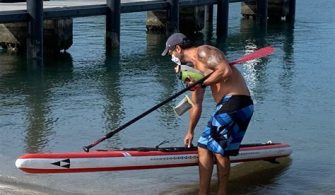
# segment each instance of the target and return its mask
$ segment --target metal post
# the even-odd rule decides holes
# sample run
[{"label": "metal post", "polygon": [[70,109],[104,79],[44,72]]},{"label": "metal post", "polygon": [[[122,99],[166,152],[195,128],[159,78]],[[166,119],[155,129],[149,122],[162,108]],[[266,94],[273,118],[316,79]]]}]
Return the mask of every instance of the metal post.
[{"label": "metal post", "polygon": [[266,29],[267,27],[268,10],[268,0],[257,0],[257,12],[256,16],[258,24],[260,27]]},{"label": "metal post", "polygon": [[118,48],[120,45],[120,21],[121,7],[120,0],[107,0],[107,5],[106,24],[106,46],[107,50],[109,50],[113,48]]},{"label": "metal post", "polygon": [[229,0],[218,0],[217,7],[217,37],[220,38],[226,38],[228,34],[228,25],[229,7]]},{"label": "metal post", "polygon": [[43,64],[43,0],[27,0],[27,11],[29,15],[28,27],[27,46],[27,57],[28,63],[30,63],[34,65],[42,66]]},{"label": "metal post", "polygon": [[170,5],[170,7],[167,12],[167,25],[166,30],[167,35],[169,35],[176,32],[179,32],[179,0],[167,0],[167,1]]},{"label": "metal post", "polygon": [[286,17],[286,21],[289,23],[294,23],[295,17],[296,4],[296,0],[289,0],[289,9],[288,13]]}]

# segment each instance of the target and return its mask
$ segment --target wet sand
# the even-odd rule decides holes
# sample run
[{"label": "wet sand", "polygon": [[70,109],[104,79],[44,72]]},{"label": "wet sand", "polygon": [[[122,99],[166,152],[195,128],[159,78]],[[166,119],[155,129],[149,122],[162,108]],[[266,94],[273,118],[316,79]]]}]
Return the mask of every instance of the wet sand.
[{"label": "wet sand", "polygon": [[74,195],[74,193],[71,193],[60,190],[56,190],[49,188],[36,185],[32,184],[22,183],[18,182],[11,178],[5,177],[4,177],[0,175],[0,194],[3,195],[50,195],[63,194],[67,194]]},{"label": "wet sand", "polygon": [[0,188],[1,194],[6,195],[32,195],[49,194],[45,192],[42,192],[34,190],[22,188],[18,186],[14,186],[5,184],[0,184]]}]

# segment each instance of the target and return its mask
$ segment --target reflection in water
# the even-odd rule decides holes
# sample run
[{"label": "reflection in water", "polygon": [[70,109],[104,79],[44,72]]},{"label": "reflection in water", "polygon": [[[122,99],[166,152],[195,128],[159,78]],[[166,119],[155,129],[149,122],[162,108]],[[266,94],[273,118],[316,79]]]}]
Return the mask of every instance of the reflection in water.
[{"label": "reflection in water", "polygon": [[[0,58],[4,57],[4,60],[1,60],[1,78],[0,82],[1,90],[1,96],[8,97],[13,97],[2,103],[4,113],[11,113],[13,109],[14,111],[21,110],[16,116],[11,116],[15,118],[14,128],[20,127],[20,122],[25,129],[24,131],[18,131],[21,133],[25,133],[24,139],[26,152],[38,152],[47,146],[50,136],[52,133],[53,123],[58,119],[51,116],[52,110],[50,100],[53,97],[50,89],[54,86],[67,81],[65,72],[63,67],[70,68],[72,61],[71,56],[67,54],[61,55],[54,59],[50,60],[46,64],[44,68],[38,68],[27,66],[25,60],[15,55],[2,54]],[[55,78],[49,76],[49,72],[60,72],[60,74],[54,74]],[[24,120],[19,120],[24,117]],[[16,135],[11,135],[15,137]]]},{"label": "reflection in water", "polygon": [[[120,126],[121,121],[124,117],[125,112],[124,112],[121,87],[120,74],[120,54],[118,49],[111,51],[106,53],[105,62],[104,60],[104,65],[106,69],[101,78],[101,84],[102,82],[101,90],[106,99],[105,102],[103,115],[105,119],[105,128],[107,133]],[[106,141],[109,148],[117,148],[121,146],[120,138],[118,134],[116,135]]]},{"label": "reflection in water", "polygon": [[[257,59],[251,60],[245,63],[243,67],[244,71],[243,70],[243,75],[245,79],[248,84],[251,94],[255,97],[255,100],[261,100],[263,95],[265,94],[267,89],[265,85],[266,82],[267,84],[266,69],[266,65],[268,61],[268,58],[264,58],[260,59]],[[250,40],[249,40],[245,46],[245,54],[249,54],[260,48],[255,44],[255,43]]]},{"label": "reflection in water", "polygon": [[26,152],[38,152],[42,150],[46,146],[48,142],[48,137],[50,136],[52,127],[52,118],[49,118],[51,110],[49,105],[50,93],[47,86],[43,74],[45,74],[41,71],[33,70],[35,71],[28,72],[28,81],[29,85],[25,90],[26,95],[27,93],[25,105],[27,106],[27,111],[26,122],[27,126],[25,139],[26,147]]},{"label": "reflection in water", "polygon": [[[262,30],[257,28],[256,21],[243,18],[240,21],[240,33],[232,35],[228,37],[228,42],[229,40],[227,51],[241,50],[244,52],[244,55],[251,53],[258,49],[268,46],[266,39],[266,33]],[[253,96],[255,101],[261,100],[263,96],[266,92],[268,90],[266,85],[267,81],[267,74],[266,76],[267,68],[268,58],[263,58],[261,59],[257,59],[251,60],[238,67],[243,69],[242,73],[246,81]]]},{"label": "reflection in water", "polygon": [[[270,45],[274,47],[279,44],[283,43],[283,47],[284,53],[282,65],[283,72],[280,78],[280,82],[283,87],[289,88],[292,83],[292,78],[294,73],[292,67],[293,61],[292,57],[293,49],[293,27],[291,24],[283,23],[273,23],[268,26],[267,32],[261,31],[255,27],[255,21],[246,19],[241,19],[241,30],[240,39],[244,40],[245,44],[245,53],[247,54],[257,49]],[[244,67],[244,75],[250,87],[250,89],[256,100],[262,100],[267,92],[271,88],[267,85],[270,83],[268,79],[268,73],[266,64],[268,63],[270,58],[264,58],[252,60],[246,63]],[[280,52],[277,48],[273,55],[280,55]],[[267,41],[268,39],[272,42]]]},{"label": "reflection in water", "polygon": [[[284,175],[289,168],[292,162],[291,158],[281,158],[277,160],[278,164],[274,164],[269,162],[263,161],[259,161],[242,163],[232,167],[231,169],[228,187],[228,194],[233,195],[246,194],[250,193],[255,194],[268,194],[263,192],[268,188],[272,188],[276,188],[276,181],[279,180],[282,175]],[[179,185],[174,187],[169,190],[159,193],[161,194],[167,194],[190,195],[197,194],[198,190],[198,184],[193,184],[191,185]],[[212,177],[211,186],[211,194],[216,194],[217,190],[217,178],[215,170]],[[264,186],[268,186],[265,189]]]},{"label": "reflection in water", "polygon": [[[50,137],[54,132],[52,133],[53,125],[58,119],[52,117],[52,111],[50,101],[52,94],[50,90],[51,89],[60,82],[62,83],[67,81],[66,76],[70,75],[65,74],[64,69],[67,70],[70,68],[70,73],[72,70],[72,60],[71,55],[67,53],[63,53],[53,59],[49,58],[48,61],[45,61],[45,67],[43,68],[27,67],[26,76],[26,82],[27,84],[25,88],[26,100],[25,104],[28,109],[26,119],[27,126],[25,139],[26,147],[26,152],[41,152],[44,147],[47,146]],[[53,75],[56,77],[49,80],[46,76],[46,72],[50,71],[58,73],[58,71],[61,73]],[[62,76],[60,80],[58,76]]]},{"label": "reflection in water", "polygon": [[0,78],[3,76],[13,73],[23,68],[19,66],[24,62],[24,61],[23,57],[21,57],[15,54],[10,54],[3,50],[0,50]]},{"label": "reflection in water", "polygon": [[267,35],[267,32],[259,29],[258,30],[256,22],[254,20],[250,20],[243,18],[240,21],[240,34],[236,35],[240,37],[240,39],[244,41],[245,42],[251,41],[255,43],[258,47],[259,48],[263,47],[267,45],[267,43],[265,39]]},{"label": "reflection in water", "polygon": [[289,168],[292,162],[291,158],[282,158],[277,160],[280,164],[274,164],[269,162],[261,161],[252,162],[248,163],[244,163],[232,168],[230,180],[229,185],[229,194],[243,194],[251,192],[262,194],[264,194],[260,192],[264,189],[264,186],[271,187],[276,187],[276,182]]},{"label": "reflection in water", "polygon": [[157,58],[163,58],[163,56],[159,55],[162,53],[159,51],[163,51],[165,47],[165,44],[166,40],[168,37],[162,34],[151,33],[147,33],[146,36],[146,53],[152,55],[152,54],[156,56],[157,54]]},{"label": "reflection in water", "polygon": [[283,36],[285,37],[283,48],[284,52],[282,67],[282,71],[280,72],[279,79],[279,83],[285,93],[281,101],[287,106],[286,108],[292,105],[292,100],[296,94],[294,90],[294,86],[293,81],[295,77],[295,66],[294,68],[295,63],[293,57],[293,46],[294,42],[293,29],[289,24],[286,24]]},{"label": "reflection in water", "polygon": [[294,69],[293,65],[295,64],[293,57],[294,47],[293,49],[294,37],[294,32],[293,28],[289,25],[285,24],[287,25],[281,27],[285,29],[282,31],[285,38],[283,48],[284,52],[282,69],[283,71],[280,76],[280,84],[285,90],[289,90],[292,86],[292,80],[294,76]]}]

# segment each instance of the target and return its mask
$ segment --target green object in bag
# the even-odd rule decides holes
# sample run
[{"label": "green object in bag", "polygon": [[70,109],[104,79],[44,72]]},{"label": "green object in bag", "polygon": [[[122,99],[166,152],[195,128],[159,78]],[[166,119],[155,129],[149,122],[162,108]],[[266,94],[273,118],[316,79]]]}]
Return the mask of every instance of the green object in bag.
[{"label": "green object in bag", "polygon": [[177,73],[179,74],[179,78],[184,82],[189,80],[196,81],[197,81],[203,78],[204,76],[201,72],[189,66],[185,65],[179,65]]}]

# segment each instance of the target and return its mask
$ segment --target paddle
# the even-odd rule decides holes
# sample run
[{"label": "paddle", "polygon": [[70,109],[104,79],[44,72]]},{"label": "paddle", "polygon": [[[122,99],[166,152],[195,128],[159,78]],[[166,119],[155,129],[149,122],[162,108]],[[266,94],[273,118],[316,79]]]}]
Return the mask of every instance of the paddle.
[{"label": "paddle", "polygon": [[[145,116],[172,100],[179,96],[187,91],[188,91],[197,85],[200,84],[210,76],[210,74],[209,74],[192,84],[180,91],[176,93],[160,103],[156,105],[124,124],[108,133],[103,137],[91,144],[83,147],[84,152],[89,152],[90,149],[105,140],[111,137],[115,134],[119,132],[127,127]],[[274,49],[271,47],[266,47],[255,51],[240,58],[228,64],[233,65],[244,62],[254,59],[264,57],[273,53]]]}]

